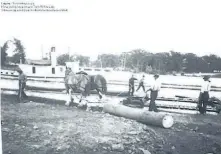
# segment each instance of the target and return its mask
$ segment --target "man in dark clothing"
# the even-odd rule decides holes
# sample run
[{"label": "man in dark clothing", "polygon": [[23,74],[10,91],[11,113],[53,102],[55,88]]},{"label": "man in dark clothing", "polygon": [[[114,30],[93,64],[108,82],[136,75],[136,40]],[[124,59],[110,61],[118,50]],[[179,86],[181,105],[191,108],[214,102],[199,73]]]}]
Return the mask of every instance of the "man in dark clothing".
[{"label": "man in dark clothing", "polygon": [[143,74],[141,81],[140,79],[139,85],[136,91],[137,91],[141,88],[139,87],[142,87],[144,92],[145,92],[144,81],[145,76]]},{"label": "man in dark clothing", "polygon": [[132,75],[132,76],[129,80],[129,96],[133,96],[135,87],[134,86],[134,81],[138,79],[134,78],[134,75]]},{"label": "man in dark clothing", "polygon": [[18,94],[19,100],[24,99],[22,98],[27,98],[27,96],[24,91],[24,90],[26,86],[27,78],[25,74],[24,74],[22,70],[19,69],[17,72],[19,73],[18,79],[19,81],[19,90]]},{"label": "man in dark clothing", "polygon": [[206,109],[208,104],[209,97],[209,93],[211,88],[210,79],[209,81],[209,76],[206,76],[202,79],[204,79],[204,82],[202,84],[200,93],[198,106],[200,114],[204,114],[206,113]]}]

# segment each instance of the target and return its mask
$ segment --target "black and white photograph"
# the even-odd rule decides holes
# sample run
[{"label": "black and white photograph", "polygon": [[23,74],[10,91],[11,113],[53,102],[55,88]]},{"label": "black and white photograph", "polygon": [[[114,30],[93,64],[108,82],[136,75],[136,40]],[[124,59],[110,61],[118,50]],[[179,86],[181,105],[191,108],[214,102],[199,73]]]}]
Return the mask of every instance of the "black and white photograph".
[{"label": "black and white photograph", "polygon": [[7,154],[221,154],[221,0],[187,0],[183,1],[173,0],[37,0],[1,0],[0,17],[1,78],[0,82],[1,92],[1,135],[0,153]]}]

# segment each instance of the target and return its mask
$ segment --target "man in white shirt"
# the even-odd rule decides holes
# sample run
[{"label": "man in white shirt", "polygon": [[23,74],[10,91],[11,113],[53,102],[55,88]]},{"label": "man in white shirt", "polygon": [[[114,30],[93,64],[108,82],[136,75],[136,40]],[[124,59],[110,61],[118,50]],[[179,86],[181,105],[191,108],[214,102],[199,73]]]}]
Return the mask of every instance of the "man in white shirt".
[{"label": "man in white shirt", "polygon": [[199,111],[201,114],[205,114],[206,112],[206,108],[208,104],[209,97],[209,93],[211,88],[211,84],[209,78],[209,76],[204,76],[204,82],[202,83],[199,99],[199,103],[198,105]]},{"label": "man in white shirt", "polygon": [[150,88],[151,89],[149,89],[145,92],[151,91],[150,98],[149,112],[150,111],[158,112],[156,111],[158,111],[156,106],[155,101],[158,95],[158,91],[160,90],[161,86],[161,84],[158,79],[159,77],[159,75],[154,75],[154,79],[155,79]]}]

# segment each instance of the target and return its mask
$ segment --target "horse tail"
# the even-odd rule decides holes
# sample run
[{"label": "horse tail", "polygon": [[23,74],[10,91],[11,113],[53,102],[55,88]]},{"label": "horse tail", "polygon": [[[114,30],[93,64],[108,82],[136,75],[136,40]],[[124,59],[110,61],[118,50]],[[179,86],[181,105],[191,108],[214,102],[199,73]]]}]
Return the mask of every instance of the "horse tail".
[{"label": "horse tail", "polygon": [[102,92],[106,94],[107,90],[107,82],[105,78],[101,75],[99,76],[101,76],[100,81],[101,79],[102,88]]}]

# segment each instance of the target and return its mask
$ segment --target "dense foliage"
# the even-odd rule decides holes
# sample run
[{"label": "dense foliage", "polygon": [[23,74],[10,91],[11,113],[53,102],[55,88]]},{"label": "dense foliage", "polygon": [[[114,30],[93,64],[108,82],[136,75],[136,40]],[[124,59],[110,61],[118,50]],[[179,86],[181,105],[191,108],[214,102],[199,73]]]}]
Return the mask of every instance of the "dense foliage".
[{"label": "dense foliage", "polygon": [[25,59],[26,55],[25,53],[25,49],[23,45],[20,40],[16,39],[14,39],[14,44],[16,48],[15,49],[13,52],[14,52],[14,54],[11,59],[11,62],[16,63],[20,63],[20,59],[22,63],[25,63]]},{"label": "dense foliage", "polygon": [[[212,55],[207,55],[200,57],[192,53],[188,53],[184,54],[174,51],[159,53],[154,54],[141,49],[136,49],[129,52],[125,52],[120,55],[110,54],[103,54],[99,55],[96,61],[91,62],[89,57],[80,55],[75,55],[70,56],[69,54],[63,54],[57,57],[58,65],[65,65],[65,62],[70,61],[75,61],[75,60],[79,61],[80,66],[88,66],[105,67],[109,67],[122,69],[129,70],[134,70],[138,72],[158,73],[162,73],[171,72],[169,73],[178,72],[195,73],[200,72],[205,73],[203,72],[208,72],[221,71],[221,57],[211,54]],[[14,38],[13,42],[11,39],[5,42],[0,49],[1,49],[1,65],[5,65],[7,62],[14,63],[20,63],[20,59],[24,64],[26,55],[25,54],[25,49],[23,45],[20,40]],[[14,53],[11,58],[7,56],[8,43],[10,41],[15,45]]]},{"label": "dense foliage", "polygon": [[[26,58],[25,49],[21,41],[15,38],[13,39],[15,40],[9,40],[5,42],[1,48],[1,65],[5,65],[7,63],[16,63],[14,64],[20,63],[20,59],[22,63],[25,63]],[[13,51],[14,54],[10,57],[9,57],[7,52],[9,48],[8,43],[11,42],[13,43],[15,47]]]},{"label": "dense foliage", "polygon": [[60,65],[65,65],[65,62],[72,61],[79,61],[79,65],[82,66],[89,66],[90,60],[90,58],[86,56],[78,55],[71,56],[68,54],[63,54],[57,57],[57,63]]},{"label": "dense foliage", "polygon": [[100,62],[98,63],[98,67],[101,62],[103,67],[125,67],[125,69],[132,69],[137,71],[148,72],[156,72],[160,73],[173,72],[185,72],[189,73],[198,72],[209,72],[220,71],[221,69],[221,58],[215,55],[212,55],[200,57],[192,53],[188,53],[184,54],[178,52],[170,51],[171,52],[158,53],[154,54],[141,49],[138,49],[122,54],[118,56],[117,55],[109,54],[100,55],[98,60],[96,60]]},{"label": "dense foliage", "polygon": [[6,61],[7,54],[8,46],[7,42],[5,42],[3,46],[4,47],[0,47],[1,51],[1,66],[4,65],[5,65]]}]

